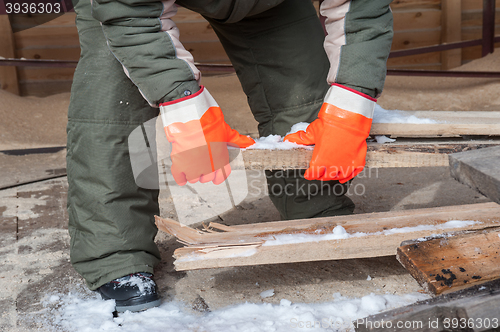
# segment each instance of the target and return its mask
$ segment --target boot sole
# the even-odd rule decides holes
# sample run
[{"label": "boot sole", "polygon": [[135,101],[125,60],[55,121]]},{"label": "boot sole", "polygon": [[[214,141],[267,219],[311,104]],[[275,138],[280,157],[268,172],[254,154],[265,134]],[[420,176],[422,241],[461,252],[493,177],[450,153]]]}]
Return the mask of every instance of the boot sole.
[{"label": "boot sole", "polygon": [[143,311],[151,308],[160,306],[162,301],[160,299],[157,300],[145,303],[133,305],[129,305],[123,306],[116,305],[115,310],[118,312],[122,313],[126,311],[137,312]]}]

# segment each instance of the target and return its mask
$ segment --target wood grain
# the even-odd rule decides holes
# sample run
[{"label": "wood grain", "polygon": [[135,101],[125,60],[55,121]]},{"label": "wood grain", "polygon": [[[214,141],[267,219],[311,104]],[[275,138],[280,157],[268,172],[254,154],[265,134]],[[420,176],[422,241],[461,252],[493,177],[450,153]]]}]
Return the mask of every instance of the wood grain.
[{"label": "wood grain", "polygon": [[469,234],[463,234],[419,242],[402,246],[397,249],[397,258],[416,280],[420,285],[430,292],[437,295],[469,287],[472,285],[482,283],[500,278],[500,228],[495,228]]}]

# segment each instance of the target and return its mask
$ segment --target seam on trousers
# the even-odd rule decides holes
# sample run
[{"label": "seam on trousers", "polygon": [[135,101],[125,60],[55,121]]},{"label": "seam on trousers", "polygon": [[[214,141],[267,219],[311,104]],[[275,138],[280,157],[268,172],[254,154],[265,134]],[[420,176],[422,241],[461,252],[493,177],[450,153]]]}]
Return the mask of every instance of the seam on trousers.
[{"label": "seam on trousers", "polygon": [[258,79],[258,85],[262,91],[264,98],[265,103],[271,115],[271,132],[274,132],[274,115],[268,101],[268,98],[262,83],[261,74],[259,68],[259,64],[258,64],[254,55],[253,49],[247,45],[248,49],[249,49],[253,59],[255,63],[255,68]]}]

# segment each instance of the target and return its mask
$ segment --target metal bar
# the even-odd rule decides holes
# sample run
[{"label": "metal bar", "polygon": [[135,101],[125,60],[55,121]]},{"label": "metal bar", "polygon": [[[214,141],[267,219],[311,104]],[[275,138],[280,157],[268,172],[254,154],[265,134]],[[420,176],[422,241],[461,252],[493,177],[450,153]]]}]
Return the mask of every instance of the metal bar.
[{"label": "metal bar", "polygon": [[464,41],[458,42],[448,43],[437,45],[415,48],[404,50],[400,50],[391,52],[388,58],[394,58],[398,57],[415,55],[433,52],[445,51],[453,49],[482,45],[482,39],[478,39],[474,40]]},{"label": "metal bar", "polygon": [[62,68],[60,67],[72,68],[76,67],[78,61],[74,60],[50,60],[22,59],[0,59],[0,66],[7,66],[30,67],[57,67]]},{"label": "metal bar", "polygon": [[483,57],[489,54],[494,52],[495,16],[495,0],[483,0],[483,19],[482,42],[482,55]]},{"label": "metal bar", "polygon": [[465,71],[446,71],[424,70],[409,70],[387,69],[387,75],[400,76],[415,76],[438,77],[454,77],[477,78],[500,78],[500,72],[495,72]]},{"label": "metal bar", "polygon": [[195,63],[195,65],[199,70],[204,71],[223,72],[233,72],[235,71],[232,65],[230,64],[209,64]]}]

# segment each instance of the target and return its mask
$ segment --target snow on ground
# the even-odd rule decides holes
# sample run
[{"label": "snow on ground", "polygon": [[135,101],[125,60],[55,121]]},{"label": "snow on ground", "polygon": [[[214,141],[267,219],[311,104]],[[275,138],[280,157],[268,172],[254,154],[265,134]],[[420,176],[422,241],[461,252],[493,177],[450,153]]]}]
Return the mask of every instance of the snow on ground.
[{"label": "snow on ground", "polygon": [[186,308],[184,304],[173,302],[165,302],[160,307],[137,313],[127,312],[113,318],[114,301],[104,301],[94,295],[90,296],[80,293],[71,293],[65,295],[57,294],[47,295],[44,304],[46,309],[44,315],[47,324],[57,331],[85,332],[106,331],[133,332],[140,331],[157,332],[171,331],[182,332],[186,331],[211,332],[230,331],[241,332],[261,332],[271,331],[275,332],[304,331],[354,331],[354,323],[367,316],[429,298],[428,295],[417,293],[401,295],[367,295],[361,298],[345,298],[337,292],[331,302],[309,304],[292,302],[282,298],[279,304],[264,303],[260,304],[248,303],[233,306],[202,314],[196,314]]}]

